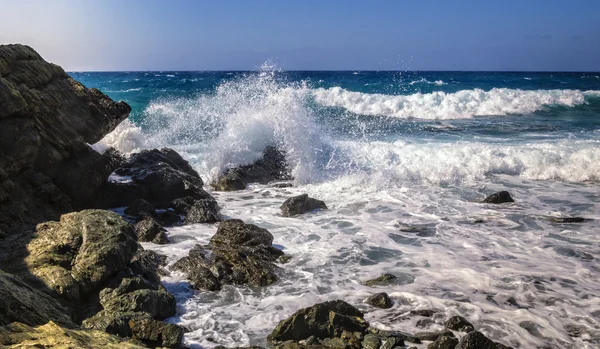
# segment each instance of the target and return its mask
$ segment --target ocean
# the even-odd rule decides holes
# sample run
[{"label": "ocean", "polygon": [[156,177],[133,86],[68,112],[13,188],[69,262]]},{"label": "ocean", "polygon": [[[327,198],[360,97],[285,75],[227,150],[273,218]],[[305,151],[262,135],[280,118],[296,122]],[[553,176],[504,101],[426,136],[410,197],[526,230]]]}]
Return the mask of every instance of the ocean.
[{"label": "ocean", "polygon": [[[268,229],[274,236],[274,243],[293,258],[281,266],[279,283],[260,289],[229,286],[218,292],[193,292],[179,272],[164,277],[164,285],[177,296],[178,315],[168,320],[186,327],[185,344],[202,347],[260,345],[277,323],[299,309],[324,300],[342,299],[360,308],[373,326],[409,332],[442,329],[445,316],[460,314],[489,337],[501,343],[522,348],[596,348],[600,347],[600,122],[600,73],[408,72],[288,72],[267,67],[255,72],[142,72],[70,73],[74,78],[132,106],[131,116],[94,148],[114,147],[127,154],[147,148],[172,147],[191,163],[208,184],[227,168],[256,160],[267,145],[274,145],[285,151],[295,179],[291,189],[256,184],[241,192],[213,192],[225,217],[238,218]],[[167,256],[170,264],[187,254],[194,245],[207,243],[217,226],[202,224],[169,228],[170,245],[142,244]],[[325,201],[330,209],[289,219],[279,215],[279,207],[286,198],[303,193]],[[363,303],[370,294],[386,291],[395,303],[391,309],[375,309]],[[516,203],[496,205],[480,202],[489,194],[508,189]],[[396,285],[369,288],[362,283],[383,273],[398,275]],[[410,314],[413,309],[433,309],[439,311],[430,321]],[[553,217],[586,217],[582,223],[557,223]]]}]

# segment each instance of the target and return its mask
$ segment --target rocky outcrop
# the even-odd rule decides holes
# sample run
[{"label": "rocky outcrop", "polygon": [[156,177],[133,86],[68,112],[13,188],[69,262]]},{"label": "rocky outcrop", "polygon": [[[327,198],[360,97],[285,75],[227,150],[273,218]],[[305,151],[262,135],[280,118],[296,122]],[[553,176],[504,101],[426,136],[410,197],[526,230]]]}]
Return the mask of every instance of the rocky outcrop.
[{"label": "rocky outcrop", "polygon": [[370,286],[381,286],[390,285],[394,283],[398,278],[395,275],[386,273],[377,278],[368,280],[364,282],[365,285]]},{"label": "rocky outcrop", "polygon": [[128,116],[131,109],[125,102],[115,102],[96,89],[88,89],[67,75],[59,66],[46,62],[30,47],[22,45],[0,45],[0,229],[12,233],[31,228],[37,223],[58,218],[62,213],[93,206],[110,173],[119,161],[111,152],[101,156],[87,145],[96,143]]},{"label": "rocky outcrop", "polygon": [[290,217],[298,215],[319,209],[327,209],[327,207],[323,201],[308,197],[307,193],[298,196],[287,199],[280,207],[283,217]]},{"label": "rocky outcrop", "polygon": [[170,243],[166,235],[166,230],[162,226],[157,220],[149,216],[135,224],[135,231],[139,242],[152,242],[158,244],[165,244]]},{"label": "rocky outcrop", "polygon": [[185,224],[206,223],[212,223],[217,222],[221,220],[220,212],[220,208],[215,199],[209,199],[195,200],[186,210],[186,215],[184,221]]},{"label": "rocky outcrop", "polygon": [[50,322],[42,326],[34,327],[19,323],[13,323],[9,325],[0,327],[0,347],[5,348],[93,348],[118,349],[142,349],[147,347],[142,345],[129,341],[123,339],[107,333],[95,330],[69,329],[60,326],[53,322]]},{"label": "rocky outcrop", "polygon": [[508,191],[501,191],[493,194],[487,197],[482,201],[485,203],[489,203],[498,204],[505,203],[514,202],[514,199],[513,199]]},{"label": "rocky outcrop", "polygon": [[463,336],[455,347],[455,349],[500,349],[507,348],[506,346],[497,344],[488,338],[480,332],[476,331],[470,331],[467,335]]},{"label": "rocky outcrop", "polygon": [[455,349],[459,342],[452,334],[452,336],[446,335],[442,335],[444,336],[440,336],[427,346],[427,349]]},{"label": "rocky outcrop", "polygon": [[474,331],[474,327],[469,321],[462,317],[458,315],[457,315],[450,317],[444,324],[447,329],[456,331],[465,332],[469,332]]},{"label": "rocky outcrop", "polygon": [[211,239],[208,247],[198,245],[190,251],[189,255],[181,259],[174,264],[174,269],[186,272],[191,284],[195,289],[218,290],[225,284],[240,285],[244,284],[257,287],[269,285],[277,281],[275,260],[284,253],[272,246],[273,236],[266,230],[251,224],[247,224],[240,220],[229,220],[220,223],[216,233]]},{"label": "rocky outcrop", "polygon": [[244,190],[249,183],[257,183],[266,184],[273,181],[280,180],[286,180],[291,179],[291,175],[284,154],[275,147],[270,146],[264,149],[262,158],[249,165],[240,166],[226,170],[224,174],[215,182],[212,185],[216,191],[227,191]]},{"label": "rocky outcrop", "polygon": [[378,293],[371,296],[366,299],[366,303],[378,308],[385,309],[391,308],[393,305],[393,303],[389,297],[387,293],[383,292],[382,293]]}]

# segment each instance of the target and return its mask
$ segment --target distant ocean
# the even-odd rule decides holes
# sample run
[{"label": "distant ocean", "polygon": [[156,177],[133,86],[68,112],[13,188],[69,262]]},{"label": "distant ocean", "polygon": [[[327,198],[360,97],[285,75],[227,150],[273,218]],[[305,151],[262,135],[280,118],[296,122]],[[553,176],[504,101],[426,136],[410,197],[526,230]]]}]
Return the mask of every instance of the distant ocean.
[{"label": "distant ocean", "polygon": [[[228,286],[218,293],[191,291],[182,275],[175,273],[165,278],[165,285],[178,297],[178,316],[169,320],[187,326],[186,343],[207,346],[261,344],[277,322],[300,308],[322,301],[341,298],[364,309],[368,321],[382,328],[410,331],[442,329],[441,318],[426,324],[406,315],[411,309],[437,309],[471,318],[490,338],[515,347],[600,348],[600,102],[600,73],[398,72],[289,72],[266,69],[255,72],[139,72],[71,73],[74,78],[132,106],[132,116],[99,144],[97,148],[112,146],[127,154],[144,148],[171,147],[184,156],[208,183],[226,168],[258,159],[266,145],[276,145],[286,152],[296,183],[291,189],[255,184],[242,193],[214,193],[225,215],[254,223],[273,232],[275,243],[294,257],[288,264],[282,265],[280,283],[261,289]],[[196,243],[206,243],[216,230],[213,225],[194,225],[169,229],[173,245],[143,245],[168,255],[170,263],[184,256]],[[279,206],[290,194],[305,193],[325,201],[331,209],[299,218],[278,217]],[[395,302],[393,309],[376,310],[362,303],[370,294],[387,291]],[[400,277],[397,285],[374,290],[360,282],[389,272]],[[499,205],[482,204],[480,200],[498,190],[509,190],[516,203]],[[559,224],[552,217],[587,217],[584,223]]]}]

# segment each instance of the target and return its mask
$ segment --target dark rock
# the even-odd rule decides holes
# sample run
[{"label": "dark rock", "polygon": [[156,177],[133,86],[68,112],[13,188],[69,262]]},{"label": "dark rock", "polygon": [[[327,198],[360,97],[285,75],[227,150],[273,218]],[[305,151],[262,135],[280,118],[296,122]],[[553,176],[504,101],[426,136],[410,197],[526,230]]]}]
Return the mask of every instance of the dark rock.
[{"label": "dark rock", "polygon": [[404,345],[404,341],[417,344],[421,344],[422,343],[420,339],[408,333],[400,331],[383,330],[372,327],[371,326],[368,330],[369,333],[374,334],[382,338],[396,338],[403,343],[398,345]]},{"label": "dark rock", "polygon": [[268,230],[259,227],[253,224],[248,224],[238,219],[230,219],[232,220],[223,221],[219,226],[215,235],[210,240],[210,246],[215,247],[227,247],[246,246],[250,247],[263,245],[267,246],[271,246],[273,241],[273,235]]},{"label": "dark rock", "polygon": [[320,303],[308,308],[301,309],[288,318],[281,321],[268,337],[269,343],[277,343],[292,340],[296,342],[307,339],[312,336],[320,340],[328,339],[341,338],[343,332],[347,332],[351,333],[356,332],[365,334],[369,325],[364,319],[363,313],[351,305],[341,300]]},{"label": "dark rock", "polygon": [[173,226],[181,222],[181,216],[172,210],[165,210],[158,213],[156,219],[164,226]]},{"label": "dark rock", "polygon": [[176,303],[173,296],[161,287],[157,290],[149,289],[145,288],[129,290],[111,289],[104,289],[100,297],[100,301],[104,309],[113,312],[142,312],[147,313],[155,319],[162,320],[175,315],[176,309]]},{"label": "dark rock", "polygon": [[312,211],[318,209],[327,209],[327,207],[323,201],[318,200],[311,198],[306,194],[303,194],[298,196],[287,199],[281,206],[282,216],[286,217],[290,217]]},{"label": "dark rock", "polygon": [[365,281],[365,285],[370,286],[379,286],[388,285],[392,283],[397,278],[395,275],[386,273],[377,278]]},{"label": "dark rock", "polygon": [[179,198],[172,201],[171,200],[170,206],[176,213],[185,215],[196,200],[192,197],[185,197],[183,198]]},{"label": "dark rock", "polygon": [[105,332],[116,335],[120,337],[132,337],[131,329],[129,326],[129,321],[137,318],[153,320],[149,314],[141,312],[125,312],[127,313],[102,310],[92,317],[83,321],[82,328],[99,330]]},{"label": "dark rock", "polygon": [[180,326],[150,319],[144,318],[134,318],[129,321],[129,326],[130,326],[133,338],[141,340],[143,343],[152,347],[178,347],[183,337],[183,328]]},{"label": "dark rock", "polygon": [[383,292],[382,293],[378,293],[371,296],[367,298],[366,303],[378,308],[385,309],[391,308],[393,304],[392,300],[389,297],[387,293]]},{"label": "dark rock", "polygon": [[156,212],[154,207],[147,201],[138,197],[129,207],[127,207],[124,211],[125,214],[136,217],[156,217]]},{"label": "dark rock", "polygon": [[587,220],[585,218],[581,217],[549,217],[549,220],[554,223],[561,223],[559,224],[568,223],[579,223],[584,222]]},{"label": "dark rock", "polygon": [[459,343],[454,347],[457,349],[499,349],[496,343],[489,339],[479,331],[471,331],[466,335],[461,338]]},{"label": "dark rock", "polygon": [[204,223],[212,223],[217,222],[221,220],[220,213],[220,209],[217,203],[214,199],[203,199],[201,200],[196,200],[188,209],[184,220],[185,224]]},{"label": "dark rock", "polygon": [[438,312],[434,310],[425,309],[421,309],[419,310],[412,310],[411,309],[410,314],[422,316],[427,317],[431,317]]},{"label": "dark rock", "polygon": [[404,342],[402,339],[395,337],[386,337],[382,339],[382,344],[380,348],[381,349],[392,349],[397,348],[404,347]]},{"label": "dark rock", "polygon": [[105,184],[107,175],[115,164],[112,156],[99,154],[86,145],[98,142],[128,116],[131,109],[125,102],[116,103],[96,89],[88,89],[73,79],[58,66],[45,61],[30,47],[22,45],[0,45],[0,228],[11,234],[24,229],[30,229],[39,222],[58,219],[60,214],[77,209],[92,207]]},{"label": "dark rock", "polygon": [[110,182],[106,192],[104,205],[108,207],[114,207],[130,205],[135,200],[139,198],[144,199],[156,207],[165,208],[169,206],[172,201],[179,198],[190,197],[198,200],[212,198],[209,194],[202,189],[203,181],[195,170],[173,149],[164,148],[162,149],[144,150],[131,156],[123,165],[114,171],[115,175],[126,176],[131,179],[126,182]]},{"label": "dark rock", "polygon": [[430,343],[427,347],[427,349],[455,349],[455,347],[460,343],[457,339],[452,336],[439,336],[434,342]]},{"label": "dark rock", "polygon": [[483,200],[484,203],[488,203],[499,204],[503,203],[514,202],[514,201],[509,192],[507,191],[502,191],[495,193],[487,197]]},{"label": "dark rock", "polygon": [[445,327],[448,329],[456,331],[465,332],[469,332],[474,331],[474,326],[468,321],[464,318],[458,315],[455,315],[447,320],[445,323]]},{"label": "dark rock", "polygon": [[135,226],[135,231],[139,241],[144,242],[152,242],[158,244],[165,244],[170,243],[166,235],[166,230],[162,226],[157,220],[153,218],[148,216],[139,222]]},{"label": "dark rock", "polygon": [[145,280],[157,286],[161,284],[159,275],[165,275],[169,273],[161,267],[166,266],[166,256],[160,255],[154,251],[140,249],[132,259],[127,268],[126,273],[122,273],[122,278],[129,277],[135,277],[140,276]]},{"label": "dark rock", "polygon": [[365,335],[363,340],[361,344],[361,347],[367,349],[379,349],[381,345],[381,339],[377,336],[372,334],[368,334],[366,335]]},{"label": "dark rock", "polygon": [[433,332],[418,332],[413,335],[421,340],[431,341],[435,341],[439,338],[444,336],[449,337],[455,337],[452,331],[446,330],[441,330],[443,331]]},{"label": "dark rock", "polygon": [[227,170],[212,186],[218,191],[229,191],[242,190],[246,188],[247,184],[257,182],[262,184],[266,184],[272,181],[279,180],[285,180],[292,179],[285,159],[285,155],[274,147],[269,146],[264,150],[262,158],[252,164],[235,167]]}]

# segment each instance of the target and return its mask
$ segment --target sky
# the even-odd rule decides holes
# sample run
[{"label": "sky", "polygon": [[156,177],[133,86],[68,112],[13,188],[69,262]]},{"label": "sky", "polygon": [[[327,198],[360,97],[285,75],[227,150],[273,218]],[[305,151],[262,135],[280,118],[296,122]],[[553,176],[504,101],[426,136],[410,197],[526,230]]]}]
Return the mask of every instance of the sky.
[{"label": "sky", "polygon": [[600,71],[600,0],[526,0],[478,1],[348,0],[188,0],[104,0],[100,1],[42,0],[0,0],[2,19],[0,23],[0,44],[21,43],[30,45],[46,59],[70,71],[193,70],[252,70],[267,62],[287,70],[429,70],[522,71]]}]

